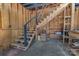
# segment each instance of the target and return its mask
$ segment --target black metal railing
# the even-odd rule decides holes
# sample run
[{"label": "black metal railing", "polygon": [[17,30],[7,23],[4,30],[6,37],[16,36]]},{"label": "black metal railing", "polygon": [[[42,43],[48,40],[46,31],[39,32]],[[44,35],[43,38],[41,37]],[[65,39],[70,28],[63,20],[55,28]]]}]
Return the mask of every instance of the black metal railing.
[{"label": "black metal railing", "polygon": [[[48,10],[47,12],[48,14],[45,14],[43,10],[39,12],[37,12],[37,15],[32,17],[24,26],[24,44],[26,47],[28,43],[28,39],[27,35],[30,30],[30,26],[32,21],[35,20],[36,26],[40,21],[40,20],[44,19],[46,16],[52,12]],[[43,8],[47,7],[47,5],[45,6],[43,6]],[[36,27],[35,25],[34,27]],[[52,9],[52,11],[53,11],[53,10]]]},{"label": "black metal railing", "polygon": [[[27,35],[30,30],[30,26],[32,21],[36,21],[37,20],[37,25],[39,21],[38,20],[42,19],[43,18],[42,14],[43,15],[42,13],[38,13],[38,15],[31,18],[24,26],[24,45],[27,46],[28,44],[28,39]],[[35,27],[35,26],[34,25],[34,27]]]}]

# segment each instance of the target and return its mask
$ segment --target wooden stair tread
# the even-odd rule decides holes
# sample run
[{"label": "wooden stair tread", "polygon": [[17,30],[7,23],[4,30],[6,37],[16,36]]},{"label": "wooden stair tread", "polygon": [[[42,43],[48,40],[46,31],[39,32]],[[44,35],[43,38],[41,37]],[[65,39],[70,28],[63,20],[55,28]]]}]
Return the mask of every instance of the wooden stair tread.
[{"label": "wooden stair tread", "polygon": [[28,50],[27,49],[27,47],[23,45],[18,44],[14,44],[11,46],[15,46],[13,47],[24,51]]},{"label": "wooden stair tread", "polygon": [[18,42],[19,41],[23,43],[24,41],[25,40],[21,40],[19,39],[14,41]]},{"label": "wooden stair tread", "polygon": [[[24,44],[24,39],[20,40],[21,39],[15,40],[16,42],[11,44],[14,48],[20,49],[24,51],[25,51],[29,48],[32,41],[34,37],[35,33],[34,34],[33,33],[31,37],[28,38],[31,40],[27,40],[28,44],[29,45],[25,46],[24,46],[23,42]],[[18,42],[19,40],[20,42],[19,44]]]}]

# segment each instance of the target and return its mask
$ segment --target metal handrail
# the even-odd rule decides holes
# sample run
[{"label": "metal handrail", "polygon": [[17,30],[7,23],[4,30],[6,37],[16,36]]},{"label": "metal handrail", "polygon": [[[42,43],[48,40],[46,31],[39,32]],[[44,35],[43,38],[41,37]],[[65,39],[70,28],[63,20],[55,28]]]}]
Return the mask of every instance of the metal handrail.
[{"label": "metal handrail", "polygon": [[[24,45],[27,46],[28,43],[27,40],[28,38],[27,38],[27,34],[29,30],[29,28],[28,26],[31,21],[33,21],[33,19],[36,19],[36,17],[37,17],[38,20],[41,17],[42,14],[40,15],[40,12],[38,16],[35,16],[31,18],[30,20],[24,25]],[[40,16],[40,17],[39,17]]]},{"label": "metal handrail", "polygon": [[[31,18],[24,26],[24,45],[27,46],[28,42],[27,41],[28,37],[27,39],[27,34],[29,30],[29,26],[28,26],[31,21],[33,21],[33,19],[37,19],[37,24],[42,18],[43,20],[44,16],[46,16],[43,12],[42,10],[39,14],[38,12],[38,15]],[[43,6],[43,8],[48,6],[46,5],[47,6]],[[50,13],[49,10],[48,12]]]}]

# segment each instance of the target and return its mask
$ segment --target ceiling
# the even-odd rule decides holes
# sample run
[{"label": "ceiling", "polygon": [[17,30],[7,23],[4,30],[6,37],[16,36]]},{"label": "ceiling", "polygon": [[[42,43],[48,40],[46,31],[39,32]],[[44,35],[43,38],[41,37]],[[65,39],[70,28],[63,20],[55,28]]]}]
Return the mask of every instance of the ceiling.
[{"label": "ceiling", "polygon": [[[48,3],[22,3],[23,6],[31,10],[38,8],[41,8],[46,6],[50,4]],[[75,6],[78,7],[79,7],[79,3],[75,3]]]},{"label": "ceiling", "polygon": [[79,3],[75,3],[75,6],[78,7],[79,7]]},{"label": "ceiling", "polygon": [[41,8],[41,7],[49,5],[48,3],[22,3],[23,6],[29,9],[32,9]]}]

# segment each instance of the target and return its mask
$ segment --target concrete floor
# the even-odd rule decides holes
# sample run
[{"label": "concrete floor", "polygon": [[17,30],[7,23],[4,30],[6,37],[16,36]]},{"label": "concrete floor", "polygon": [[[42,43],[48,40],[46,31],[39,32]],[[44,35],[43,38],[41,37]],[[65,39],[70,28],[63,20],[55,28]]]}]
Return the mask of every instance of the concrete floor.
[{"label": "concrete floor", "polygon": [[44,42],[40,41],[35,41],[33,45],[26,51],[20,51],[15,49],[15,51],[13,52],[8,52],[6,55],[8,56],[13,54],[11,53],[14,53],[14,56],[70,56],[70,55],[65,46],[63,46],[62,42],[58,40],[54,39],[49,40]]}]

